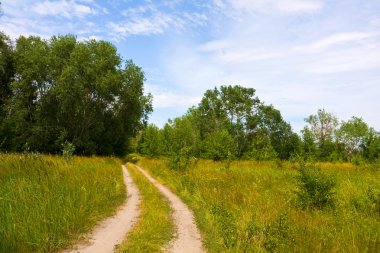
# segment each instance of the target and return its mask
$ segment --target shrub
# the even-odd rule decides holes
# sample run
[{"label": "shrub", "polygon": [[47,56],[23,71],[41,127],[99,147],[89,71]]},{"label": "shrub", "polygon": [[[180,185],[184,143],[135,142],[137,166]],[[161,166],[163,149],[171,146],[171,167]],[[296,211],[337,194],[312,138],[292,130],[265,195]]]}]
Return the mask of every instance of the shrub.
[{"label": "shrub", "polygon": [[191,166],[196,164],[197,160],[196,158],[191,155],[192,151],[193,150],[189,147],[184,147],[177,152],[173,152],[169,157],[168,166],[172,169],[183,171],[188,169]]},{"label": "shrub", "polygon": [[320,168],[312,166],[301,165],[300,174],[297,178],[298,180],[298,189],[297,193],[299,205],[303,208],[316,208],[321,209],[327,206],[333,206],[334,202],[334,189],[336,185],[336,178],[322,173]]},{"label": "shrub", "polygon": [[128,162],[131,163],[136,164],[139,160],[139,155],[134,153],[133,153],[126,155],[124,159],[123,158],[123,162],[128,163]]},{"label": "shrub", "polygon": [[67,160],[71,159],[74,153],[75,149],[75,145],[72,143],[68,141],[65,141],[62,145],[62,154],[65,160]]},{"label": "shrub", "polygon": [[265,226],[263,230],[264,237],[264,248],[270,252],[287,252],[290,245],[294,240],[291,235],[288,218],[286,214],[280,213],[275,220]]}]

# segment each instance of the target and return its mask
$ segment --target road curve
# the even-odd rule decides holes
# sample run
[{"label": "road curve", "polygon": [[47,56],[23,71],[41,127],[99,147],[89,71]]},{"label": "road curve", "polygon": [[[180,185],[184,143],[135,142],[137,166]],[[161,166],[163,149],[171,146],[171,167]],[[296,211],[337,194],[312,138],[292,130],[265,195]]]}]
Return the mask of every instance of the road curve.
[{"label": "road curve", "polygon": [[82,243],[75,246],[74,249],[68,251],[64,251],[64,253],[72,253],[76,252],[85,253],[113,253],[116,245],[120,244],[124,239],[126,235],[136,222],[140,214],[139,206],[140,202],[140,196],[138,190],[125,166],[122,166],[123,174],[123,179],[126,186],[128,196],[125,203],[123,205],[114,216],[107,218],[99,223],[90,234],[86,237],[90,238],[88,243],[84,244]]},{"label": "road curve", "polygon": [[199,231],[196,226],[192,211],[189,209],[185,203],[183,203],[181,199],[173,193],[166,187],[159,183],[153,178],[143,169],[141,167],[134,165],[139,169],[141,173],[147,177],[149,181],[153,183],[158,189],[169,201],[173,210],[173,217],[177,232],[177,236],[165,248],[168,252],[177,253],[198,253],[205,252],[202,245],[201,238]]}]

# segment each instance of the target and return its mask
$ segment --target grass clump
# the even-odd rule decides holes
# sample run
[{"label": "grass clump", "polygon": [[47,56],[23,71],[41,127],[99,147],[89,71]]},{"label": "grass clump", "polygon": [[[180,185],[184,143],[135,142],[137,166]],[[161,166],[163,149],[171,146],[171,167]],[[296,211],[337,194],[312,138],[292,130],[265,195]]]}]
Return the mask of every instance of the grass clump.
[{"label": "grass clump", "polygon": [[97,221],[112,214],[115,210],[125,200],[125,190],[119,161],[111,158],[85,158],[75,157],[67,161],[60,157],[39,155],[33,156],[23,154],[0,154],[0,252],[55,252],[65,248],[79,239],[82,234],[90,230]]},{"label": "grass clump", "polygon": [[298,204],[303,208],[316,208],[321,209],[328,206],[332,207],[334,204],[334,192],[336,185],[336,180],[333,176],[326,174],[322,173],[321,169],[315,166],[311,166],[301,165],[300,174],[297,178],[298,180],[298,192],[297,190]]},{"label": "grass clump", "polygon": [[172,237],[174,230],[174,225],[171,219],[171,209],[167,200],[162,196],[154,185],[148,181],[148,179],[137,170],[135,166],[129,164],[127,166],[130,173],[140,192],[142,200],[140,206],[141,212],[141,216],[137,224],[127,236],[124,242],[118,247],[117,252],[132,252],[136,253],[141,252],[141,253],[150,252],[163,252],[163,246],[167,244]]}]

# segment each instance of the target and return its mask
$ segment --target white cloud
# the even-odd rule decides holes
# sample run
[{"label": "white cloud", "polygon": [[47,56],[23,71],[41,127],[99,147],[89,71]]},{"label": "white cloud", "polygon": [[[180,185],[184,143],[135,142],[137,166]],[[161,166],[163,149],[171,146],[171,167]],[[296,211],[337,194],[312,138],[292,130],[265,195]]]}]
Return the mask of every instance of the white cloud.
[{"label": "white cloud", "polygon": [[116,37],[126,37],[132,35],[143,35],[162,34],[171,25],[175,24],[174,19],[170,16],[160,13],[152,17],[136,17],[129,20],[121,23],[109,22],[106,26],[113,32]]},{"label": "white cloud", "polygon": [[328,47],[335,46],[341,46],[345,44],[351,43],[360,43],[368,39],[373,38],[380,34],[372,32],[345,32],[347,33],[342,33],[334,34],[325,38],[323,38],[309,45],[301,47],[295,48],[295,50],[299,50],[312,51],[324,49]]},{"label": "white cloud", "polygon": [[218,8],[228,12],[231,11],[231,8],[236,11],[245,12],[253,12],[278,13],[287,13],[289,14],[294,13],[313,12],[321,10],[323,6],[323,0],[224,0],[215,0],[214,5]]},{"label": "white cloud", "polygon": [[[97,10],[87,5],[78,3],[73,0],[69,1],[65,0],[54,1],[47,0],[36,4],[30,9],[34,12],[40,15],[47,16],[61,16],[69,19],[76,18],[82,18],[87,15],[94,15],[98,13]],[[84,1],[88,4],[92,2]]]},{"label": "white cloud", "polygon": [[111,36],[117,40],[133,35],[153,35],[162,34],[170,30],[181,31],[188,26],[202,26],[206,24],[208,20],[207,16],[204,14],[196,12],[182,12],[162,11],[152,3],[148,3],[134,8],[130,8],[122,11],[123,20],[119,22],[108,22],[107,26],[111,31]]},{"label": "white cloud", "polygon": [[188,95],[183,92],[178,92],[170,91],[165,88],[155,85],[149,84],[145,84],[146,92],[150,92],[153,96],[153,107],[158,109],[169,108],[181,108],[185,110],[191,106],[196,104],[200,102],[201,98],[200,96],[194,96]]}]

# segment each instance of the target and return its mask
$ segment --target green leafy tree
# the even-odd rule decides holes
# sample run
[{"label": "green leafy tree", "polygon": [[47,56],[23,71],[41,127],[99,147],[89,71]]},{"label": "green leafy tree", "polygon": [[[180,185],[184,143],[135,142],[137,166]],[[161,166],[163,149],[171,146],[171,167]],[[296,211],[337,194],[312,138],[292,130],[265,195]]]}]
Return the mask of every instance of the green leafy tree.
[{"label": "green leafy tree", "polygon": [[222,130],[216,131],[210,134],[206,139],[203,144],[205,149],[204,152],[204,157],[207,158],[212,159],[215,161],[230,159],[230,158],[235,156],[237,151],[236,150],[236,146],[234,138],[230,135],[228,131],[224,129],[225,130]]},{"label": "green leafy tree", "polygon": [[216,131],[227,130],[231,136],[235,139],[237,154],[240,157],[248,146],[246,139],[248,132],[248,125],[249,119],[255,114],[260,101],[255,95],[255,89],[251,88],[247,88],[240,86],[230,86],[221,86],[220,89],[207,90],[204,95],[199,105],[195,110],[193,109],[199,127],[202,140],[211,134]]},{"label": "green leafy tree", "polygon": [[140,152],[145,155],[152,157],[157,157],[163,154],[165,150],[163,149],[165,148],[164,144],[164,140],[162,132],[158,127],[152,124],[150,124],[143,130],[140,139]]},{"label": "green leafy tree", "polygon": [[151,96],[144,94],[143,86],[145,78],[141,68],[128,61],[123,65],[115,47],[110,42],[93,40],[78,42],[74,36],[68,35],[44,40],[39,37],[33,36],[26,38],[21,36],[16,42],[16,47],[14,51],[15,78],[11,84],[12,97],[7,105],[8,114],[6,124],[11,131],[8,135],[10,148],[15,151],[22,150],[26,143],[33,150],[54,153],[59,153],[62,143],[69,142],[76,146],[76,153],[83,154],[124,155],[129,144],[128,140],[138,132],[146,123],[148,114],[152,111]]},{"label": "green leafy tree", "polygon": [[4,145],[6,142],[9,134],[6,126],[4,122],[4,119],[6,115],[6,105],[11,97],[11,89],[10,85],[14,77],[15,72],[14,61],[14,54],[10,39],[4,33],[0,32],[0,149],[5,148]]},{"label": "green leafy tree", "polygon": [[362,154],[365,143],[365,139],[366,139],[369,133],[369,127],[361,118],[353,117],[346,122],[342,122],[341,126],[337,132],[338,139],[345,145],[349,157],[351,157],[356,154]]},{"label": "green leafy tree", "polygon": [[319,109],[316,115],[311,115],[304,120],[309,124],[312,135],[313,134],[318,146],[318,157],[322,159],[328,159],[329,155],[333,152],[334,148],[334,144],[335,136],[338,125],[338,119],[330,113],[327,112],[323,109]]}]

